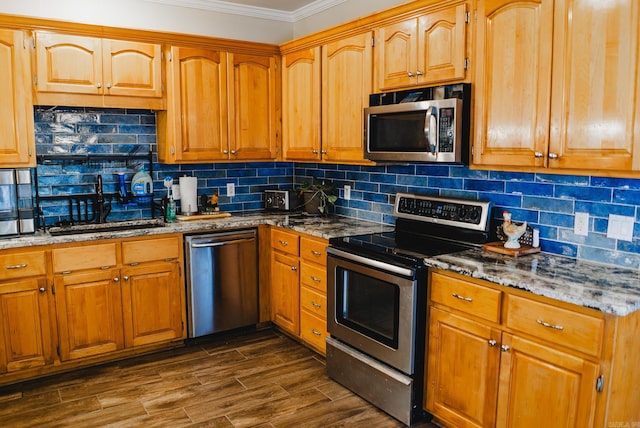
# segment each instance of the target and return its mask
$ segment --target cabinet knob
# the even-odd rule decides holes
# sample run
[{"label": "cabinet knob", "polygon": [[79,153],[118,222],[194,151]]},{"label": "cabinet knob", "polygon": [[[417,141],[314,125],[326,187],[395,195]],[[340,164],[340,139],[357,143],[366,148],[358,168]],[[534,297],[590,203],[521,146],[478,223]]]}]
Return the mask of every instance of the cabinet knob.
[{"label": "cabinet knob", "polygon": [[101,82],[100,84],[99,82],[96,86],[98,87],[96,88],[101,88],[102,86]]},{"label": "cabinet knob", "polygon": [[130,280],[129,279],[129,276],[125,276],[122,278],[126,281]]},{"label": "cabinet knob", "polygon": [[223,154],[228,154],[228,150],[224,149],[226,150],[223,150]]},{"label": "cabinet knob", "polygon": [[488,341],[489,346],[491,347],[495,347],[497,344],[496,340],[491,339],[491,340]]},{"label": "cabinet knob", "polygon": [[39,290],[40,293],[44,293],[46,292],[46,288],[44,287],[40,287]]},{"label": "cabinet knob", "polygon": [[110,89],[112,87],[111,83],[109,83],[106,85],[107,89]]},{"label": "cabinet knob", "polygon": [[559,155],[555,153],[549,153],[548,156],[549,159],[558,159],[559,157]]},{"label": "cabinet knob", "polygon": [[119,280],[119,277],[116,277],[114,278],[113,279],[114,282],[119,282],[120,278]]},{"label": "cabinet knob", "polygon": [[297,267],[295,266],[291,266],[291,270],[293,271],[297,271]]},{"label": "cabinet knob", "polygon": [[418,76],[422,76],[423,74],[423,72],[419,70],[417,70],[416,75]]},{"label": "cabinet knob", "polygon": [[508,345],[501,345],[500,349],[504,352],[508,352],[510,350],[510,346]]},{"label": "cabinet knob", "polygon": [[234,155],[236,154],[236,150],[231,150],[231,154]]},{"label": "cabinet knob", "polygon": [[544,156],[542,152],[537,151],[534,153],[534,157],[537,158],[542,158]]},{"label": "cabinet knob", "polygon": [[408,72],[408,77],[414,77],[414,73],[410,72]]},{"label": "cabinet knob", "polygon": [[327,154],[327,151],[326,150],[322,150],[322,154]]}]

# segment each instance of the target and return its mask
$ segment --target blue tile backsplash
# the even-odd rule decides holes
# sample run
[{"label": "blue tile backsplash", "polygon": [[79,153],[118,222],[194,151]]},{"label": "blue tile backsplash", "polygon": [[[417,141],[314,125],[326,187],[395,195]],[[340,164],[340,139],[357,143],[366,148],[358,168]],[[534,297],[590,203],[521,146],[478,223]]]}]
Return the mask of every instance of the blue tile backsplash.
[{"label": "blue tile backsplash", "polygon": [[[393,225],[393,205],[395,193],[401,191],[454,197],[487,199],[494,202],[494,218],[499,219],[503,210],[509,210],[516,221],[526,221],[540,230],[542,251],[603,263],[640,269],[640,180],[617,178],[472,170],[465,166],[434,164],[364,166],[278,162],[259,162],[186,165],[159,165],[154,154],[153,169],[154,191],[156,199],[165,195],[163,180],[166,175],[178,179],[184,174],[198,177],[199,194],[219,193],[221,209],[225,211],[262,210],[262,192],[266,189],[288,189],[311,177],[323,180],[333,180],[340,192],[336,213]],[[35,108],[36,145],[38,154],[103,154],[156,151],[155,113],[147,110],[52,107]],[[105,192],[116,192],[117,172],[124,172],[129,184],[133,175],[141,168],[150,169],[145,161],[103,161],[97,162],[39,164],[37,170],[40,195],[90,193],[94,191],[97,174],[103,175]],[[606,238],[609,214],[632,216],[636,219],[633,242]],[[121,205],[114,201],[109,221],[151,217],[148,205]],[[58,201],[45,201],[43,210],[47,226],[64,219],[69,207]],[[590,216],[588,237],[572,233],[575,212],[587,212]],[[236,185],[236,197],[226,197],[226,185],[229,181]],[[344,184],[352,187],[350,201],[342,198]]]}]

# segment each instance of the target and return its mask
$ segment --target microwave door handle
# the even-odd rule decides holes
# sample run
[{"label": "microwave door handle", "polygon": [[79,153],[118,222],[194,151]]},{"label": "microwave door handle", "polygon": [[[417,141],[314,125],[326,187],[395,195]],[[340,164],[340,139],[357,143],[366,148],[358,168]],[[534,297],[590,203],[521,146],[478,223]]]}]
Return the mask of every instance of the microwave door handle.
[{"label": "microwave door handle", "polygon": [[424,133],[427,141],[428,147],[431,153],[435,156],[437,156],[437,144],[438,138],[437,131],[438,133],[437,118],[437,108],[434,106],[429,106],[427,110],[425,117]]}]

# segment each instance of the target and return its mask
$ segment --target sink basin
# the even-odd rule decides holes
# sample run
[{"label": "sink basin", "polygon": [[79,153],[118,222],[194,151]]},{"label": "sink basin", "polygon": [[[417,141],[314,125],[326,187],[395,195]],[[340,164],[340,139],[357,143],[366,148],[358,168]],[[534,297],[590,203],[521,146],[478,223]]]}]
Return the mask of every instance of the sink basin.
[{"label": "sink basin", "polygon": [[54,226],[48,228],[48,233],[53,236],[81,234],[87,233],[110,232],[162,227],[166,226],[162,219],[147,219],[141,220],[120,221],[104,223],[74,225],[64,226]]}]

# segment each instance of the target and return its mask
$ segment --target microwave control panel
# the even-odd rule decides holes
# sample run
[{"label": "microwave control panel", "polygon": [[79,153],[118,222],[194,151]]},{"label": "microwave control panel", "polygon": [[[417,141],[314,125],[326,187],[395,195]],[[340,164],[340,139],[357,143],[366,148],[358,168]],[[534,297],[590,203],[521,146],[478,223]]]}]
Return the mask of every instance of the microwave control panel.
[{"label": "microwave control panel", "polygon": [[455,108],[441,108],[439,111],[438,138],[438,151],[442,153],[453,153],[455,149],[454,141],[455,141]]}]

